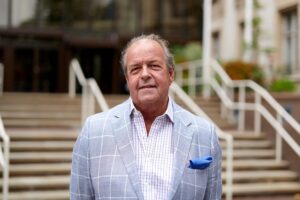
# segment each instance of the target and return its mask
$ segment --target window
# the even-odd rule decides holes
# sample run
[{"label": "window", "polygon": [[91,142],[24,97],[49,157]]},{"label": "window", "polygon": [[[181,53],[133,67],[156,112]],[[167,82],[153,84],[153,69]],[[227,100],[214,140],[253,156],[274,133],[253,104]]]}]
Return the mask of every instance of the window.
[{"label": "window", "polygon": [[213,32],[212,39],[212,53],[214,58],[219,59],[220,57],[220,41],[219,32],[215,32],[214,34]]},{"label": "window", "polygon": [[298,51],[298,28],[297,15],[297,11],[296,9],[283,13],[283,52],[282,54],[283,58],[282,58],[285,69],[286,74],[291,74],[296,71],[299,67],[298,64],[299,64],[297,59]]}]

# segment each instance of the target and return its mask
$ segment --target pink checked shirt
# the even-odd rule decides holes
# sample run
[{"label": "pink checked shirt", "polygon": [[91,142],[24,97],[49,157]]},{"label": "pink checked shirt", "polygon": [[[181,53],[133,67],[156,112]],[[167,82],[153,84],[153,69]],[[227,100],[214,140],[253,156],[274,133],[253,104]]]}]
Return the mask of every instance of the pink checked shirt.
[{"label": "pink checked shirt", "polygon": [[166,112],[162,115],[157,117],[152,124],[148,138],[144,120],[142,114],[136,109],[131,100],[131,111],[132,137],[132,141],[134,152],[135,152],[138,169],[138,173],[140,177],[143,194],[145,200],[167,200],[170,190],[172,180],[173,152],[172,134],[173,126],[173,111],[171,99],[169,98],[168,106]]}]

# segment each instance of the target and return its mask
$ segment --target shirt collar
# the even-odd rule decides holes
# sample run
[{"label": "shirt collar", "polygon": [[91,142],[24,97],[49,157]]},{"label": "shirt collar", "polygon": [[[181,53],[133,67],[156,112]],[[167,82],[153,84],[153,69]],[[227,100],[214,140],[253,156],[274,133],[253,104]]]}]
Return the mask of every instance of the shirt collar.
[{"label": "shirt collar", "polygon": [[[163,115],[160,116],[166,115],[167,116],[168,116],[171,121],[174,122],[173,119],[173,114],[174,116],[173,109],[173,102],[172,98],[169,97],[168,100],[168,104],[167,109]],[[130,102],[130,111],[129,113],[130,115],[133,114],[133,111],[140,112],[140,111],[136,109],[131,98],[129,98]]]}]

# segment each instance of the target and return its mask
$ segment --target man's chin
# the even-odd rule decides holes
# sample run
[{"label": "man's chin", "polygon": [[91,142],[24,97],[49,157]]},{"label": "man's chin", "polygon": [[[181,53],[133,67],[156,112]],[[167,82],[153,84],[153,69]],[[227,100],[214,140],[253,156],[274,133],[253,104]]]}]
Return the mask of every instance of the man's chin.
[{"label": "man's chin", "polygon": [[144,97],[140,99],[140,102],[143,104],[152,104],[157,102],[157,98],[149,97]]}]

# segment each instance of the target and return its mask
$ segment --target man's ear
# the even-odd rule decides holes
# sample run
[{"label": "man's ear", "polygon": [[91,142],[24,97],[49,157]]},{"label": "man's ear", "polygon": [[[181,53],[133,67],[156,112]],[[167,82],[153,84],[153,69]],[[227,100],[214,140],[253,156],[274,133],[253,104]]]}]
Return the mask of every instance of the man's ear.
[{"label": "man's ear", "polygon": [[174,81],[175,72],[174,67],[173,67],[169,69],[170,78],[171,82]]}]

